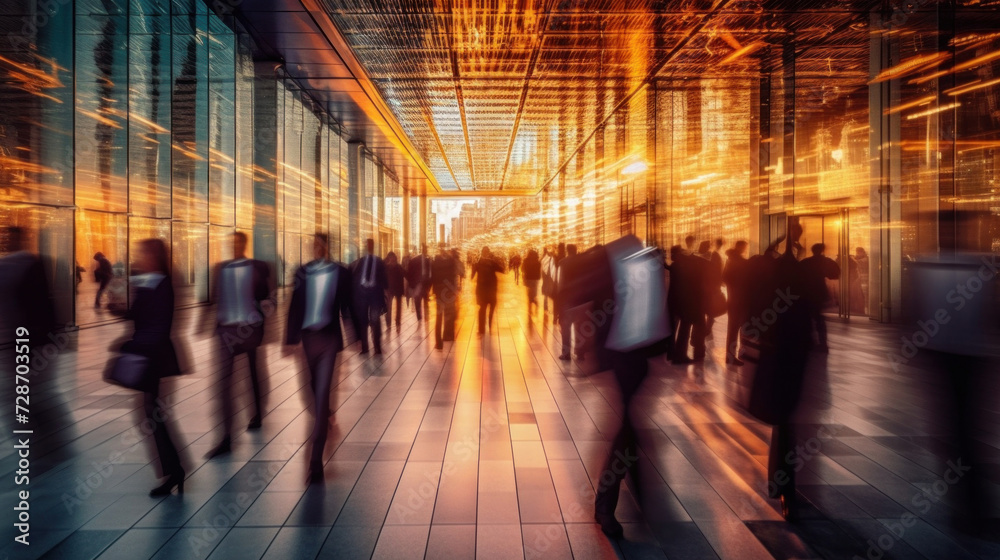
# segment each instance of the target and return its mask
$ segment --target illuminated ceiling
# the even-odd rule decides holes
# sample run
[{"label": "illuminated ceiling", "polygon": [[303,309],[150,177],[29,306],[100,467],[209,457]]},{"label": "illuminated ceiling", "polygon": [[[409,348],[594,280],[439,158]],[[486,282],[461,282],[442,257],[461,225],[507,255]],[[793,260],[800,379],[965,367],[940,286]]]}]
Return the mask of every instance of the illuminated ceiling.
[{"label": "illuminated ceiling", "polygon": [[386,2],[379,0],[319,0],[442,189],[486,193],[517,191],[534,192],[549,179],[583,139],[635,91],[652,81],[667,80],[672,87],[683,87],[683,79],[759,75],[761,60],[773,56],[794,36],[797,75],[801,80],[835,78],[863,84],[868,72],[869,11],[877,2],[862,0],[789,1],[739,0],[670,0],[654,2],[615,0],[413,0]]}]

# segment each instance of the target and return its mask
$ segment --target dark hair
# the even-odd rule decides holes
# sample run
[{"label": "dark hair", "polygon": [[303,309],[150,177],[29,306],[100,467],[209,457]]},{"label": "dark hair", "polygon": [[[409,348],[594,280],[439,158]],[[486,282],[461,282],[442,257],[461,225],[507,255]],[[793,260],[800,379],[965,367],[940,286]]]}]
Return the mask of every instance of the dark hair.
[{"label": "dark hair", "polygon": [[821,254],[824,250],[826,246],[822,243],[817,243],[811,246],[812,254],[817,255]]},{"label": "dark hair", "polygon": [[315,238],[320,240],[323,244],[325,247],[329,247],[329,241],[328,234],[319,232],[315,233]]},{"label": "dark hair", "polygon": [[169,274],[170,266],[168,252],[165,242],[163,240],[155,238],[151,238],[142,240],[138,243],[140,250],[149,254],[156,270],[152,271],[143,271],[146,272],[160,272],[164,274]]},{"label": "dark hair", "polygon": [[240,239],[242,242],[246,243],[248,239],[247,235],[243,232],[239,231],[235,231],[232,235],[236,238]]}]

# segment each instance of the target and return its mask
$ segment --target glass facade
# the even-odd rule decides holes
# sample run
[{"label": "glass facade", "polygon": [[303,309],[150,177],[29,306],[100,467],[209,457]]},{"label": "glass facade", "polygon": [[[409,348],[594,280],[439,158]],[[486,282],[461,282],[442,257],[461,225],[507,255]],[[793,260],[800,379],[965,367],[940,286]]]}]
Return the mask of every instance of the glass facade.
[{"label": "glass facade", "polygon": [[[256,60],[256,44],[231,16],[219,17],[202,0],[80,0],[52,4],[47,13],[31,0],[14,0],[0,9],[5,29],[19,30],[0,46],[0,101],[6,109],[0,117],[0,223],[25,226],[32,233],[32,247],[44,257],[63,324],[87,325],[115,319],[106,304],[127,300],[130,255],[137,240],[155,236],[169,243],[179,306],[207,301],[212,265],[231,256],[227,235],[238,230],[250,234],[250,254],[273,263],[279,285],[288,283],[297,265],[311,259],[311,234],[329,231],[333,258],[355,259],[365,237],[384,239],[398,249],[402,220],[397,215],[390,224],[379,197],[384,196],[382,163],[360,146],[363,192],[350,186],[347,132],[274,64]],[[100,287],[94,276],[99,251],[111,262],[115,278],[101,294],[100,308],[94,305]]]}]

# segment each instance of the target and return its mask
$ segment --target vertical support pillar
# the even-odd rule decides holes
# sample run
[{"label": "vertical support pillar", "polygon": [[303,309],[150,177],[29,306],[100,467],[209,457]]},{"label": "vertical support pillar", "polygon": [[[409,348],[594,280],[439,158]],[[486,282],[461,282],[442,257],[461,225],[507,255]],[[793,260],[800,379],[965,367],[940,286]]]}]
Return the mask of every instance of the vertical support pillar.
[{"label": "vertical support pillar", "polygon": [[376,177],[377,181],[376,186],[376,202],[375,206],[377,215],[373,221],[373,238],[376,243],[376,249],[377,253],[384,256],[387,252],[387,248],[382,246],[382,238],[381,231],[383,225],[386,225],[385,204],[385,171],[382,165],[377,165],[377,170]]},{"label": "vertical support pillar", "polygon": [[770,164],[771,128],[771,73],[769,65],[761,69],[761,75],[755,87],[751,88],[750,161],[750,193],[751,205],[749,251],[751,255],[760,253],[770,242],[769,220],[766,213],[769,185],[768,168]]},{"label": "vertical support pillar", "polygon": [[352,262],[361,256],[362,235],[366,232],[361,232],[361,212],[363,205],[363,198],[365,190],[365,181],[363,151],[364,145],[359,142],[348,142],[348,195],[347,193],[349,222],[347,238],[344,242],[345,262]]},{"label": "vertical support pillar", "polygon": [[[886,80],[871,84],[869,89],[870,133],[870,205],[869,306],[871,318],[882,322],[891,322],[894,310],[898,314],[901,304],[901,228],[897,227],[900,223],[901,207],[899,196],[901,191],[901,148],[900,144],[901,112],[885,115],[886,108],[899,105],[900,91],[898,80]],[[871,34],[870,55],[870,80],[886,69],[899,63],[898,47],[894,40],[878,32]],[[877,10],[871,14],[872,29],[876,29],[881,21]]]},{"label": "vertical support pillar", "polygon": [[419,203],[418,216],[419,214],[419,225],[420,229],[419,234],[420,247],[418,247],[418,253],[426,245],[428,244],[427,234],[429,213],[428,202],[426,194],[421,194],[418,199]]},{"label": "vertical support pillar", "polygon": [[252,242],[254,258],[269,263],[278,285],[283,285],[284,273],[278,269],[277,248],[276,208],[278,140],[279,83],[276,77],[276,70],[280,65],[273,61],[255,61],[254,66],[255,73],[252,110],[254,127],[253,144],[253,238]]},{"label": "vertical support pillar", "polygon": [[410,194],[407,190],[403,189],[401,190],[402,198],[402,245],[400,258],[410,250],[411,228]]},{"label": "vertical support pillar", "polygon": [[782,79],[783,109],[784,114],[783,127],[782,169],[785,180],[782,188],[783,208],[794,209],[795,199],[796,129],[796,101],[795,42],[793,37],[782,45]]}]

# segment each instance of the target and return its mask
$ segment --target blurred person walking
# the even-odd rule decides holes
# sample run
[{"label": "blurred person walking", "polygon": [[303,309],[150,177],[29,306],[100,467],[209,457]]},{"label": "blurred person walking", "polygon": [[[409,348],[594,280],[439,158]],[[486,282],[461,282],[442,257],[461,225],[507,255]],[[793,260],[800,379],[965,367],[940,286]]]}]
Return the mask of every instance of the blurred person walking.
[{"label": "blurred person walking", "polygon": [[[686,254],[678,245],[671,249],[670,286],[668,297],[671,312],[677,323],[674,348],[672,354],[674,364],[687,364],[705,359],[706,322],[705,301],[705,277],[709,262],[701,256]],[[687,356],[689,341],[694,351],[693,359]]]},{"label": "blurred person walking", "polygon": [[820,242],[811,246],[812,256],[802,260],[799,264],[799,269],[802,277],[805,301],[808,307],[811,326],[809,330],[814,330],[817,334],[820,351],[828,352],[826,324],[823,311],[830,300],[830,292],[826,284],[826,279],[835,280],[840,278],[840,267],[836,262],[824,255],[825,245]]},{"label": "blurred person walking", "polygon": [[143,408],[145,415],[145,425],[151,426],[159,463],[160,476],[167,478],[164,483],[150,491],[150,497],[170,495],[175,486],[182,493],[185,474],[177,449],[170,434],[169,415],[159,407],[163,404],[159,397],[161,380],[166,377],[180,375],[182,371],[175,347],[171,339],[174,313],[174,291],[169,272],[169,259],[165,242],[159,239],[145,239],[138,242],[138,254],[133,269],[136,273],[129,281],[134,291],[133,304],[126,314],[126,319],[134,321],[133,337],[122,345],[120,353],[144,356],[148,375],[153,381],[143,389]]},{"label": "blurred person walking", "polygon": [[95,297],[94,308],[101,308],[101,297],[114,277],[114,274],[112,265],[102,252],[98,252],[94,255],[94,259],[97,263],[94,273],[95,281],[99,283],[98,291]]},{"label": "blurred person walking", "polygon": [[386,300],[385,293],[388,288],[388,281],[384,262],[375,253],[375,240],[370,238],[366,240],[366,254],[351,265],[351,276],[355,282],[352,289],[356,326],[361,343],[361,355],[369,353],[368,332],[370,328],[375,355],[382,355],[381,338],[381,315],[386,312]]},{"label": "blurred person walking", "polygon": [[439,251],[432,264],[432,288],[435,296],[436,304],[435,337],[435,349],[443,349],[443,341],[453,341],[454,337],[458,294],[458,269],[459,263],[446,251],[445,244],[440,244]]},{"label": "blurred person walking", "polygon": [[[405,275],[404,268],[398,263],[396,253],[391,251],[387,255],[385,261],[385,269],[387,282],[386,295],[386,330],[391,332],[393,314],[395,313],[395,319],[396,332],[399,333],[401,324],[401,315],[403,298],[405,291]],[[393,310],[393,303],[395,303],[395,312]]]},{"label": "blurred person walking", "polygon": [[532,304],[537,311],[538,305],[537,301],[539,285],[542,277],[542,267],[538,252],[534,249],[530,249],[522,264],[524,281],[527,290],[528,304],[528,310],[530,315]]},{"label": "blurred person walking", "polygon": [[520,279],[520,269],[522,260],[519,254],[515,252],[510,256],[509,263],[509,269],[513,271],[515,281],[515,285],[519,285]]},{"label": "blurred person walking", "polygon": [[[706,340],[714,337],[713,329],[716,318],[726,313],[727,307],[726,298],[722,291],[724,263],[719,252],[724,245],[724,240],[718,237],[715,241],[715,249],[709,252],[706,257],[710,264],[706,269],[705,285],[706,321]],[[709,242],[704,242],[702,246],[710,247]]]},{"label": "blurred person walking", "polygon": [[429,309],[428,298],[431,288],[431,260],[427,253],[429,251],[424,243],[421,254],[411,259],[407,268],[407,280],[416,311],[418,321],[429,321],[428,315]]},{"label": "blurred person walking", "polygon": [[[247,429],[260,429],[263,414],[261,385],[258,369],[257,351],[263,340],[264,333],[265,311],[261,304],[271,299],[270,268],[264,261],[247,258],[246,253],[248,237],[242,232],[236,232],[232,234],[233,259],[221,263],[214,269],[210,304],[216,304],[216,329],[218,354],[221,359],[218,383],[218,403],[223,429],[223,436],[218,444],[208,453],[207,459],[230,453],[233,413],[233,402],[234,364],[236,356],[246,353],[253,394],[255,412]],[[273,309],[274,302],[270,300],[270,305]],[[205,315],[211,312],[206,308]]]},{"label": "blurred person walking", "polygon": [[586,318],[585,300],[581,296],[583,291],[580,281],[589,278],[582,266],[582,257],[578,255],[576,244],[570,244],[566,246],[567,255],[560,263],[558,269],[558,283],[559,289],[557,303],[559,309],[562,349],[559,360],[567,361],[571,359],[571,352],[575,349],[577,360],[584,360],[588,341],[581,329],[583,322]]},{"label": "blurred person walking", "polygon": [[496,275],[503,272],[503,267],[493,256],[489,247],[483,247],[480,258],[473,268],[470,280],[478,278],[476,286],[476,296],[479,309],[478,314],[479,321],[478,334],[484,334],[488,323],[492,327],[494,313],[497,302],[498,281]]},{"label": "blurred person walking", "polygon": [[723,273],[723,279],[728,293],[727,310],[726,363],[740,366],[745,364],[739,359],[739,335],[741,327],[748,318],[747,311],[747,306],[749,274],[748,268],[749,262],[744,255],[748,246],[747,241],[740,240],[735,243],[734,247],[726,251],[727,259]]},{"label": "blurred person walking", "polygon": [[324,477],[323,454],[328,435],[330,422],[330,394],[337,353],[345,348],[342,324],[348,328],[351,324],[351,298],[352,280],[350,271],[344,266],[328,259],[328,238],[326,234],[316,234],[314,241],[314,260],[298,268],[295,273],[295,282],[287,317],[285,345],[302,344],[310,374],[310,383],[314,421],[310,439],[309,482],[321,482]]}]

